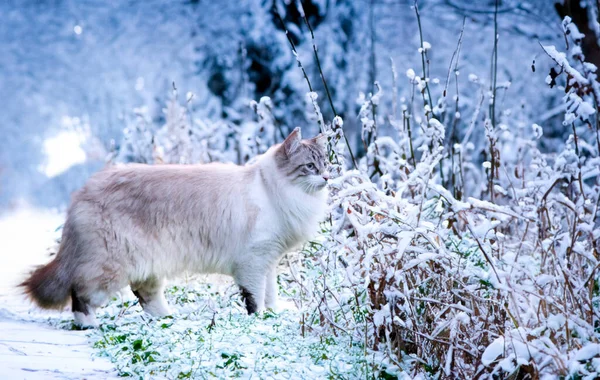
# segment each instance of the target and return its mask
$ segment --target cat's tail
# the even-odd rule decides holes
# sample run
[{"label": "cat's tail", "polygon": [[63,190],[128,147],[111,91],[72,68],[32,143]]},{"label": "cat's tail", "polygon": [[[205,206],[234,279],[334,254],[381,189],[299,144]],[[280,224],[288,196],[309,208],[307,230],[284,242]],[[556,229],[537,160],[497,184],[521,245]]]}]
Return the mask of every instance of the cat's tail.
[{"label": "cat's tail", "polygon": [[72,263],[80,246],[78,236],[68,219],[63,228],[63,233],[60,246],[56,255],[52,261],[45,265],[40,266],[33,270],[27,279],[20,284],[27,296],[40,307],[46,309],[61,309],[66,305],[70,298],[73,285],[73,267]]},{"label": "cat's tail", "polygon": [[40,266],[33,271],[27,279],[20,284],[29,298],[33,301],[40,307],[46,309],[61,309],[66,305],[69,300],[71,291],[71,275],[59,257],[55,257],[50,263]]}]

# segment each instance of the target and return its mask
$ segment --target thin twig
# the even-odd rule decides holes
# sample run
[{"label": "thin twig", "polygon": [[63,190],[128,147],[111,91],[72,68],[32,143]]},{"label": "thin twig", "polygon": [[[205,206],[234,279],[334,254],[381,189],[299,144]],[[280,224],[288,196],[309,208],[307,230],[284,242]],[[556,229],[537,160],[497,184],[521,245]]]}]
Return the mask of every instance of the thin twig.
[{"label": "thin twig", "polygon": [[443,97],[447,97],[447,90],[449,83],[452,66],[452,65],[456,56],[455,71],[456,72],[458,61],[458,57],[461,49],[464,32],[466,21],[466,17],[464,17],[456,49],[454,51],[451,58],[448,69],[447,77],[443,92]]},{"label": "thin twig", "polygon": [[[310,32],[315,60],[327,95],[334,117],[339,115],[336,110],[323,72],[318,54],[315,39],[314,32],[311,26],[305,13],[304,8],[301,2],[299,2],[300,7],[299,11],[300,11],[306,25]],[[354,168],[358,168],[354,155],[348,140],[345,133],[343,133],[344,139],[353,163]],[[282,23],[284,22],[279,15],[279,17]]]},{"label": "thin twig", "polygon": [[421,53],[422,64],[423,78],[422,78],[425,82],[425,87],[427,92],[428,100],[429,105],[432,110],[433,108],[432,99],[431,97],[428,80],[426,68],[425,56],[426,52],[424,46],[424,42],[423,38],[421,22],[420,15],[418,7],[418,2],[419,1],[415,0],[414,5],[416,15],[417,19],[420,39]]}]

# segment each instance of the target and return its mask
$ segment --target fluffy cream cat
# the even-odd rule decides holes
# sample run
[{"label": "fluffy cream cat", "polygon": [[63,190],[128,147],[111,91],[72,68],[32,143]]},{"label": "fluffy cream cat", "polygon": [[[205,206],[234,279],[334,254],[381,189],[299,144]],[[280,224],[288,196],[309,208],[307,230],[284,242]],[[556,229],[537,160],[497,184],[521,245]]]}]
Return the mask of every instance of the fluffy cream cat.
[{"label": "fluffy cream cat", "polygon": [[154,316],[170,315],[163,293],[164,280],[185,272],[230,274],[240,288],[249,314],[275,305],[277,296],[276,267],[283,253],[302,244],[315,233],[326,209],[327,160],[324,135],[303,141],[297,127],[283,143],[272,147],[251,165],[241,166],[230,164],[182,165],[148,165],[134,164],[111,167],[92,176],[81,190],[74,194],[64,227],[60,249],[52,262],[35,270],[22,285],[29,296],[42,308],[63,308],[71,298],[75,322],[82,327],[96,326],[95,310],[117,291],[130,285],[145,311]]}]

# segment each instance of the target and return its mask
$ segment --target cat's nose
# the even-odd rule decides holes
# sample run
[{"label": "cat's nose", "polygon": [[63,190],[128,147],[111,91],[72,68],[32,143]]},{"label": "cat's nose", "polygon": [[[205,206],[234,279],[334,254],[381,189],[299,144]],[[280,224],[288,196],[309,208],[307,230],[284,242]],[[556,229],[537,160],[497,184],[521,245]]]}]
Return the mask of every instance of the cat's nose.
[{"label": "cat's nose", "polygon": [[322,174],[323,179],[326,181],[330,179],[330,174],[327,172],[326,172]]}]

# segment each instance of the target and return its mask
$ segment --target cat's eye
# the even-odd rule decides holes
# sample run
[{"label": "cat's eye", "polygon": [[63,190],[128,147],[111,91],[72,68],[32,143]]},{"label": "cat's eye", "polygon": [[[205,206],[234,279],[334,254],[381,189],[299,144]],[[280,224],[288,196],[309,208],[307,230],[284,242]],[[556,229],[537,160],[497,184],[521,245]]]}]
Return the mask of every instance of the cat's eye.
[{"label": "cat's eye", "polygon": [[315,165],[313,163],[310,163],[306,164],[306,166],[309,170],[313,170],[315,169]]}]

